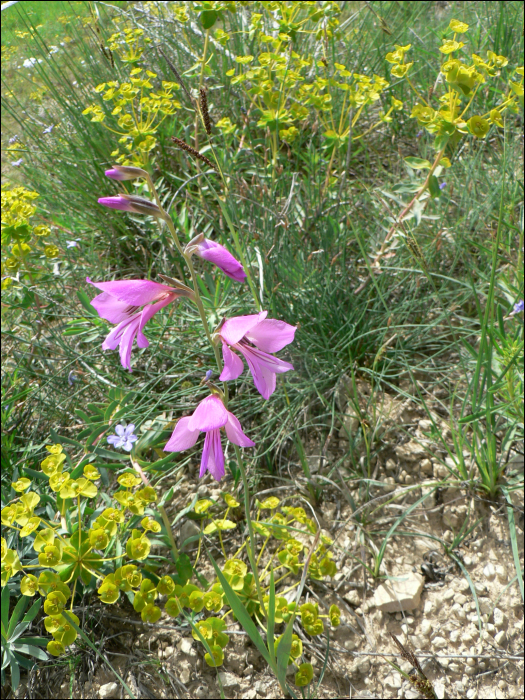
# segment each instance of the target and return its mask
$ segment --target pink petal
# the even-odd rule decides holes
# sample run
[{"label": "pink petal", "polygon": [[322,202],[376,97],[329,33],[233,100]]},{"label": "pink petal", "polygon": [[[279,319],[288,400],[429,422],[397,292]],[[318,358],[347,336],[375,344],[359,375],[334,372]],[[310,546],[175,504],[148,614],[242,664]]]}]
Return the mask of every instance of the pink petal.
[{"label": "pink petal", "polygon": [[256,444],[243,433],[239,420],[230,412],[228,412],[228,421],[225,426],[226,434],[230,442],[242,447],[252,447]]},{"label": "pink petal", "polygon": [[[138,332],[140,321],[140,313],[133,320],[125,329],[120,340],[119,351],[122,366],[132,372],[130,360],[133,342]],[[146,338],[146,344],[149,344]]]},{"label": "pink petal", "polygon": [[131,305],[126,302],[119,301],[119,300],[105,292],[103,292],[92,299],[91,304],[96,310],[101,318],[108,320],[111,323],[117,324],[129,317],[131,313],[135,311],[137,307]]},{"label": "pink petal", "polygon": [[169,286],[149,280],[117,280],[113,281],[96,283],[87,278],[88,282],[102,291],[107,293],[118,300],[134,306],[139,306],[159,299],[165,294],[175,294],[175,290]]},{"label": "pink petal", "polygon": [[201,467],[199,476],[201,479],[208,470],[218,482],[225,474],[224,465],[224,457],[221,444],[220,429],[209,431],[206,435],[203,452],[201,460]]},{"label": "pink petal", "polygon": [[253,377],[256,388],[266,400],[275,391],[276,383],[275,373],[282,373],[294,369],[291,364],[281,360],[254,348],[253,349],[240,343],[237,347],[244,356],[248,364]]},{"label": "pink petal", "polygon": [[171,437],[165,446],[163,451],[174,452],[179,452],[190,448],[194,446],[198,438],[200,430],[190,430],[188,426],[191,417],[184,417],[179,420],[176,425]]},{"label": "pink petal", "polygon": [[247,333],[245,334],[245,338],[255,345],[261,350],[270,353],[277,352],[293,341],[296,328],[286,322],[273,319],[266,319],[259,323]]},{"label": "pink petal", "polygon": [[173,296],[168,296],[155,303],[144,307],[141,313],[141,317],[137,335],[137,344],[139,348],[149,347],[149,342],[142,332],[142,330],[148,321],[161,309],[173,301]]},{"label": "pink petal", "polygon": [[138,319],[142,312],[138,312],[132,316],[128,316],[111,331],[106,338],[102,345],[102,349],[104,350],[117,348],[120,342],[125,329],[137,319]]},{"label": "pink petal", "polygon": [[222,351],[224,363],[224,367],[219,379],[221,381],[225,381],[237,379],[242,373],[244,369],[244,365],[242,361],[238,356],[238,355],[231,351],[229,347],[223,341],[222,346]]},{"label": "pink petal", "polygon": [[228,418],[228,413],[221,400],[216,395],[210,395],[200,402],[190,419],[189,429],[194,430],[209,431],[217,429],[225,425]]},{"label": "pink petal", "polygon": [[211,240],[206,239],[197,246],[197,255],[202,258],[214,264],[218,267],[228,276],[238,282],[244,282],[246,278],[246,274],[240,262],[223,246]]},{"label": "pink petal", "polygon": [[257,314],[235,317],[227,320],[220,329],[220,334],[224,341],[229,345],[233,345],[237,343],[260,322],[266,318],[268,311],[263,311]]}]

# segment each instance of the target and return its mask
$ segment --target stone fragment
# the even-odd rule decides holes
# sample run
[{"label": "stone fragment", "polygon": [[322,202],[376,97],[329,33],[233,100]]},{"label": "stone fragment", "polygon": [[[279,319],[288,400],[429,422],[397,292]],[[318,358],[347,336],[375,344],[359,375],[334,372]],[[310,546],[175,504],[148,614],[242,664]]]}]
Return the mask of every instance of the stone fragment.
[{"label": "stone fragment", "polygon": [[105,684],[100,687],[98,692],[99,698],[103,699],[110,698],[114,698],[118,696],[119,690],[119,685],[115,682],[111,682]]},{"label": "stone fragment", "polygon": [[490,561],[483,569],[483,573],[486,579],[490,581],[491,581],[495,578],[496,574],[496,570],[494,565]]},{"label": "stone fragment", "polygon": [[362,598],[358,591],[355,589],[351,589],[348,593],[344,594],[343,598],[352,605],[357,607],[361,604]]},{"label": "stone fragment", "polygon": [[410,611],[416,609],[419,605],[420,597],[424,584],[424,577],[416,573],[409,572],[404,576],[402,580],[391,580],[379,585],[375,592],[372,603],[379,611],[392,613],[401,611]]},{"label": "stone fragment", "polygon": [[443,600],[447,601],[450,600],[456,596],[455,592],[451,587],[444,592],[442,596]]},{"label": "stone fragment", "polygon": [[182,683],[185,684],[189,683],[191,678],[191,666],[187,660],[182,660],[178,666],[179,674],[179,678]]},{"label": "stone fragment", "polygon": [[355,673],[359,673],[363,675],[367,674],[369,671],[371,666],[370,659],[366,657],[362,657],[355,660],[352,666],[352,671]]},{"label": "stone fragment", "polygon": [[444,637],[440,636],[436,636],[432,641],[432,645],[437,649],[443,649],[447,647],[448,646],[448,642],[447,641]]},{"label": "stone fragment", "polygon": [[209,696],[209,687],[204,684],[200,684],[194,691],[195,696],[198,698],[208,698]]},{"label": "stone fragment", "polygon": [[507,641],[506,633],[505,630],[502,630],[496,634],[494,638],[494,641],[497,646],[502,647],[506,645]]},{"label": "stone fragment", "polygon": [[409,442],[403,445],[399,445],[395,447],[395,452],[400,461],[404,462],[413,463],[421,461],[427,456],[425,448],[420,445],[419,443],[414,440],[410,440]]},{"label": "stone fragment", "polygon": [[385,688],[392,691],[397,690],[402,687],[402,681],[400,673],[394,673],[387,676],[384,681]]},{"label": "stone fragment", "polygon": [[197,651],[193,649],[193,638],[182,638],[178,645],[178,649],[183,653],[189,655],[195,655]]},{"label": "stone fragment", "polygon": [[496,565],[495,567],[496,575],[498,579],[501,583],[506,583],[507,581],[507,575],[506,568],[502,565]]},{"label": "stone fragment", "polygon": [[231,689],[239,686],[240,684],[238,677],[232,673],[222,671],[217,674],[222,684],[225,689]]},{"label": "stone fragment", "polygon": [[493,612],[494,626],[499,630],[507,626],[508,619],[505,613],[500,609],[496,607]]},{"label": "stone fragment", "polygon": [[420,461],[420,469],[421,473],[427,476],[431,476],[433,472],[432,465],[432,463],[430,459],[427,458]]}]

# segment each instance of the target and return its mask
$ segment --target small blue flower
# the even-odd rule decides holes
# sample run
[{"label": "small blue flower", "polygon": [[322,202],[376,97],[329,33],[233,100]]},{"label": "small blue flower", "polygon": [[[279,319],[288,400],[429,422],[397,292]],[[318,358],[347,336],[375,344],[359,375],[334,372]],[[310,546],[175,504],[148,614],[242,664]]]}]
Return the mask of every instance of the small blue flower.
[{"label": "small blue flower", "polygon": [[15,135],[11,137],[8,142],[9,144],[10,146],[18,141],[18,135]]},{"label": "small blue flower", "polygon": [[205,378],[206,381],[208,381],[210,380],[213,373],[213,371],[211,370],[207,370]]},{"label": "small blue flower", "polygon": [[51,125],[42,131],[43,134],[49,134],[53,130],[54,126],[55,125]]},{"label": "small blue flower", "polygon": [[524,312],[524,300],[519,300],[514,306],[511,315],[513,315]]},{"label": "small blue flower", "polygon": [[71,388],[77,380],[77,378],[73,371],[70,371],[68,377],[68,383]]},{"label": "small blue flower", "polygon": [[440,190],[444,190],[446,186],[446,182],[443,182],[439,184],[439,188]]},{"label": "small blue flower", "polygon": [[18,167],[23,164],[23,159],[21,158],[16,161],[15,161],[10,164],[14,167]]},{"label": "small blue flower", "polygon": [[70,240],[66,241],[66,248],[70,248],[79,247],[78,240],[78,239],[74,240]]},{"label": "small blue flower", "polygon": [[119,424],[115,428],[115,435],[111,435],[107,437],[107,442],[114,446],[116,448],[122,448],[127,451],[131,451],[134,442],[138,439],[136,435],[132,434],[135,428],[134,424],[130,424],[126,426]]}]

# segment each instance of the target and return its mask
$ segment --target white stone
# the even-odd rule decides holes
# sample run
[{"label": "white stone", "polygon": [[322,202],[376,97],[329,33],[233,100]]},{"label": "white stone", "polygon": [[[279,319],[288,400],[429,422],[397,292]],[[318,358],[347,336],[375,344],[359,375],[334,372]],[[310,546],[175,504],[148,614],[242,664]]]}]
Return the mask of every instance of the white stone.
[{"label": "white stone", "polygon": [[434,681],[433,686],[436,697],[440,700],[444,699],[445,697],[445,685],[443,682],[439,681]]},{"label": "white stone", "polygon": [[492,604],[490,599],[486,597],[481,597],[478,602],[479,602],[480,613],[489,615],[492,611]]},{"label": "white stone", "polygon": [[408,611],[416,609],[419,605],[420,597],[424,584],[424,577],[416,573],[409,572],[403,578],[403,580],[391,580],[379,585],[374,594],[373,603],[377,609],[383,612],[397,612],[401,610]]},{"label": "white stone", "polygon": [[426,449],[414,440],[410,440],[409,442],[403,445],[399,445],[395,447],[396,456],[402,461],[412,463],[420,461],[426,457]]},{"label": "white stone", "polygon": [[432,473],[432,462],[428,459],[423,459],[420,463],[420,470],[422,474],[430,476]]},{"label": "white stone", "polygon": [[196,653],[193,647],[193,638],[184,638],[179,641],[178,648],[182,653],[190,655],[193,652],[194,655]]},{"label": "white stone", "polygon": [[431,634],[433,627],[432,623],[428,619],[424,619],[421,624],[420,631],[421,634],[425,636],[429,636]]},{"label": "white stone", "polygon": [[447,640],[440,636],[436,636],[432,641],[432,645],[437,649],[442,649],[447,647],[448,645]]},{"label": "white stone", "polygon": [[239,679],[236,675],[226,672],[222,671],[218,673],[218,675],[220,680],[224,688],[233,688],[240,685]]},{"label": "white stone", "polygon": [[458,663],[452,662],[451,662],[448,667],[448,669],[451,673],[455,673],[456,674],[461,672],[461,669]]},{"label": "white stone", "polygon": [[100,687],[98,694],[101,699],[117,697],[119,692],[119,685],[115,682],[111,682],[105,684]]},{"label": "white stone", "polygon": [[459,593],[458,595],[457,593],[454,599],[457,604],[461,606],[465,604],[467,602],[467,598],[463,593]]},{"label": "white stone", "polygon": [[505,566],[501,565],[496,565],[495,568],[496,573],[498,580],[502,583],[506,583],[507,581],[507,574]]},{"label": "white stone", "polygon": [[452,643],[457,643],[459,639],[461,632],[461,630],[455,629],[457,630],[452,630],[449,635],[449,638]]},{"label": "white stone", "polygon": [[494,626],[498,629],[505,628],[508,622],[508,619],[506,615],[503,611],[496,607],[493,612]]},{"label": "white stone", "polygon": [[191,666],[187,660],[183,660],[179,665],[178,670],[179,668],[179,678],[182,683],[185,684],[189,683],[191,679]]},{"label": "white stone", "polygon": [[496,574],[495,566],[491,563],[489,562],[483,569],[483,573],[486,579],[490,580],[491,581],[495,578]]},{"label": "white stone", "polygon": [[183,552],[193,549],[197,544],[197,540],[186,544],[185,543],[189,538],[198,536],[200,533],[200,529],[196,522],[188,519],[182,525],[180,529],[179,540],[179,546]]},{"label": "white stone", "polygon": [[456,596],[454,589],[450,588],[443,593],[442,599],[446,601],[450,600]]},{"label": "white stone", "polygon": [[209,688],[207,685],[203,684],[201,685],[200,685],[193,691],[196,697],[204,699],[209,697]]},{"label": "white stone", "polygon": [[402,681],[401,676],[398,672],[393,674],[389,675],[385,678],[384,683],[386,688],[392,690],[396,690],[402,687]]},{"label": "white stone", "polygon": [[423,613],[426,615],[430,614],[433,611],[434,605],[433,601],[429,600],[427,600],[424,605]]},{"label": "white stone", "polygon": [[496,634],[494,638],[494,641],[496,645],[500,647],[505,646],[507,641],[506,634],[505,630],[502,630]]}]

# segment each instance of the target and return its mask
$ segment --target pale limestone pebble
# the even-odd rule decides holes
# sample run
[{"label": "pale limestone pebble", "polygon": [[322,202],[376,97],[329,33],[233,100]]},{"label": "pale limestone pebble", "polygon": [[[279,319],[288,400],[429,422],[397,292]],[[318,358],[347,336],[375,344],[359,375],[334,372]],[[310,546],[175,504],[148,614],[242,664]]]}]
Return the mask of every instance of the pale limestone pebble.
[{"label": "pale limestone pebble", "polygon": [[193,646],[193,638],[182,638],[179,642],[177,646],[178,650],[183,653],[187,655],[196,656],[197,653]]},{"label": "pale limestone pebble", "polygon": [[459,593],[455,595],[454,599],[456,604],[460,605],[458,606],[463,606],[467,601],[467,597],[462,593]]},{"label": "pale limestone pebble", "polygon": [[507,636],[505,630],[501,630],[501,631],[497,633],[494,637],[494,642],[498,647],[502,647],[506,646],[507,642]]},{"label": "pale limestone pebble", "polygon": [[196,697],[200,699],[202,698],[202,699],[210,697],[209,692],[209,688],[206,684],[201,684],[193,691]]},{"label": "pale limestone pebble", "polygon": [[433,610],[434,608],[434,604],[432,600],[427,600],[425,602],[423,611],[425,615],[429,615]]},{"label": "pale limestone pebble", "polygon": [[461,630],[459,629],[455,629],[450,632],[449,636],[450,642],[455,644],[458,643],[461,635]]},{"label": "pale limestone pebble", "polygon": [[115,682],[111,682],[100,686],[98,693],[99,698],[103,699],[113,698],[118,697],[120,685]]},{"label": "pale limestone pebble", "polygon": [[372,604],[379,610],[383,612],[396,612],[400,610],[407,611],[413,610],[419,606],[420,597],[424,584],[424,578],[419,574],[408,572],[402,577],[398,577],[397,580],[391,580],[379,585],[375,592]]},{"label": "pale limestone pebble", "polygon": [[480,613],[489,615],[492,611],[492,604],[490,599],[486,597],[482,597],[478,599]]},{"label": "pale limestone pebble", "polygon": [[232,652],[227,652],[225,659],[225,664],[229,670],[236,674],[241,675],[245,669],[246,665],[245,655],[240,654]]},{"label": "pale limestone pebble", "polygon": [[430,459],[427,458],[420,461],[420,470],[423,475],[427,476],[431,476],[433,472],[432,463]]},{"label": "pale limestone pebble", "polygon": [[429,644],[429,640],[423,636],[417,635],[410,635],[409,640],[413,647],[417,650],[422,650],[427,648]]},{"label": "pale limestone pebble", "polygon": [[500,609],[496,607],[493,612],[494,626],[499,630],[506,627],[508,623],[508,618],[506,614]]},{"label": "pale limestone pebble", "polygon": [[448,642],[447,641],[444,637],[440,636],[436,636],[433,640],[432,638],[432,644],[434,648],[439,649],[443,649],[447,647],[448,646]]},{"label": "pale limestone pebble", "polygon": [[387,676],[384,681],[384,685],[386,689],[392,691],[396,691],[400,689],[402,685],[402,676],[398,673],[394,673]]},{"label": "pale limestone pebble", "polygon": [[222,671],[217,674],[222,684],[225,689],[232,689],[238,687],[240,684],[240,680],[235,674]]},{"label": "pale limestone pebble", "polygon": [[493,562],[489,562],[483,569],[483,573],[486,579],[490,581],[491,581],[495,578],[496,574],[496,570],[494,564],[491,563]]},{"label": "pale limestone pebble", "polygon": [[446,697],[445,692],[445,685],[446,684],[441,681],[434,681],[433,686],[436,697],[440,700],[444,699]]},{"label": "pale limestone pebble", "polygon": [[501,565],[496,565],[495,567],[496,575],[498,579],[501,583],[506,583],[507,581],[507,572],[505,566]]},{"label": "pale limestone pebble", "polygon": [[455,597],[456,593],[455,593],[454,589],[450,588],[443,593],[442,598],[445,602],[446,601],[450,600]]},{"label": "pale limestone pebble", "polygon": [[432,631],[433,627],[433,625],[431,621],[427,619],[423,619],[421,623],[420,630],[421,635],[425,636],[426,637],[430,635]]},{"label": "pale limestone pebble", "polygon": [[395,452],[400,461],[411,463],[418,462],[427,457],[427,453],[424,447],[414,440],[410,440],[409,442],[403,445],[399,445],[395,447]]},{"label": "pale limestone pebble", "polygon": [[460,579],[456,586],[457,590],[461,593],[466,593],[470,591],[470,586],[468,581],[464,578]]},{"label": "pale limestone pebble", "polygon": [[395,461],[392,459],[387,459],[386,463],[385,464],[385,468],[387,472],[390,471],[395,471],[397,468]]},{"label": "pale limestone pebble", "polygon": [[448,667],[448,671],[451,673],[458,674],[463,671],[459,664],[454,661],[450,663]]},{"label": "pale limestone pebble", "polygon": [[466,614],[463,608],[459,603],[455,603],[452,607],[451,612],[460,620],[465,620],[466,618]]},{"label": "pale limestone pebble", "polygon": [[185,685],[190,682],[192,669],[188,661],[184,660],[179,663],[177,668],[180,681]]}]

